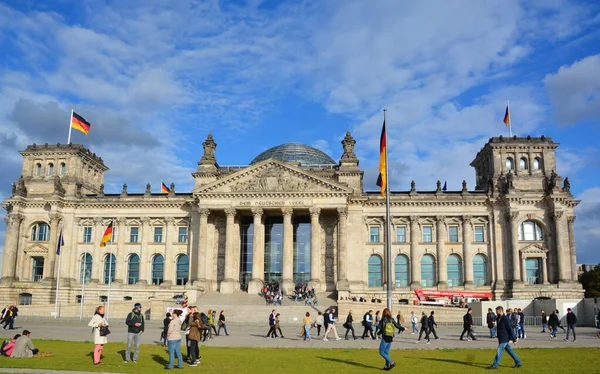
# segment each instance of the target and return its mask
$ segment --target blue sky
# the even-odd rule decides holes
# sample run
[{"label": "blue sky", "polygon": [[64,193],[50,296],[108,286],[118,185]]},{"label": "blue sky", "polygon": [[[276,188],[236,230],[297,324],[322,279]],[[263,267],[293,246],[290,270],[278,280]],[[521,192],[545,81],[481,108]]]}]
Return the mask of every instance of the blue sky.
[{"label": "blue sky", "polygon": [[20,173],[21,157],[17,152],[28,144],[66,142],[71,107],[93,124],[89,137],[75,132],[72,139],[102,156],[111,169],[105,176],[107,192],[118,192],[126,182],[130,191],[142,191],[149,181],[158,192],[160,180],[173,181],[179,192],[192,190],[191,174],[202,154],[202,142],[210,131],[218,144],[217,159],[220,165],[246,165],[261,151],[288,141],[311,144],[339,160],[342,152],[340,142],[347,129],[354,135],[367,189],[375,189],[378,140],[383,108],[387,108],[392,190],[406,190],[414,178],[418,189],[435,189],[435,180],[447,180],[449,189],[460,189],[463,178],[474,187],[474,170],[468,165],[490,136],[508,135],[502,121],[506,100],[510,100],[514,134],[551,137],[559,143],[557,173],[570,178],[573,193],[581,200],[576,223],[578,262],[600,263],[597,247],[600,236],[600,5],[596,2],[558,0],[530,2],[526,1],[321,1],[132,1],[21,0],[0,2],[0,158],[0,200],[7,198]]}]

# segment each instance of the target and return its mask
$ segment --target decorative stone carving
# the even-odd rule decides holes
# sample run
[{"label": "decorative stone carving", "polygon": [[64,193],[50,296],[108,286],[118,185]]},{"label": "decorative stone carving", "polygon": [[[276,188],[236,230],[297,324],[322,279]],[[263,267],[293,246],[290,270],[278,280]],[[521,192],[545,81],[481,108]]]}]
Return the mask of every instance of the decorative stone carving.
[{"label": "decorative stone carving", "polygon": [[419,216],[410,216],[410,221],[413,222],[418,222],[420,218]]},{"label": "decorative stone carving", "polygon": [[513,180],[514,176],[512,172],[510,170],[507,174],[506,179],[507,186],[505,187],[508,189],[514,189]]},{"label": "decorative stone carving", "polygon": [[519,213],[514,211],[510,211],[506,212],[506,219],[509,221],[514,221],[518,219]]},{"label": "decorative stone carving", "polygon": [[224,209],[225,214],[228,216],[235,216],[237,212],[238,211],[234,208],[230,208],[232,207]]},{"label": "decorative stone carving", "polygon": [[570,192],[570,182],[568,177],[567,176],[564,180],[563,185],[563,191],[566,192]]},{"label": "decorative stone carving", "polygon": [[101,184],[100,187],[99,194],[98,192],[98,197],[104,197],[105,193],[104,192],[104,184]]},{"label": "decorative stone carving", "polygon": [[412,180],[411,183],[411,187],[410,192],[412,193],[416,192],[416,184],[414,180]]},{"label": "decorative stone carving", "polygon": [[440,215],[435,217],[437,222],[445,223],[446,217],[447,216]]},{"label": "decorative stone carving", "polygon": [[442,192],[442,189],[441,182],[439,179],[436,183],[436,193]]},{"label": "decorative stone carving", "polygon": [[176,222],[174,217],[167,217],[166,216],[165,221],[168,226],[174,226]]},{"label": "decorative stone carving", "polygon": [[319,216],[320,212],[321,212],[321,208],[317,207],[312,207],[308,209],[311,216]]},{"label": "decorative stone carving", "polygon": [[293,208],[289,207],[283,207],[285,208],[281,208],[281,211],[284,216],[289,215],[290,217],[293,213]]},{"label": "decorative stone carving", "polygon": [[215,153],[217,145],[214,141],[213,136],[210,132],[207,138],[203,143],[204,154],[198,164],[201,165],[216,165],[216,160]]},{"label": "decorative stone carving", "polygon": [[552,217],[555,221],[557,221],[561,219],[564,214],[564,211],[558,210],[557,210],[553,212]]},{"label": "decorative stone carving", "polygon": [[576,216],[569,216],[568,215],[567,220],[569,224],[573,224],[575,222],[576,218]]},{"label": "decorative stone carving", "polygon": [[508,185],[506,176],[504,176],[503,172],[501,172],[499,177],[498,178],[498,192],[501,194],[506,194],[508,191]]},{"label": "decorative stone carving", "polygon": [[345,136],[345,137],[341,142],[343,146],[343,154],[341,158],[341,162],[351,162],[358,163],[358,160],[354,151],[354,147],[356,143],[351,134],[349,130]]},{"label": "decorative stone carving", "polygon": [[123,184],[121,195],[122,196],[126,196],[128,195],[127,188],[127,184]]},{"label": "decorative stone carving", "polygon": [[142,225],[147,226],[149,226],[151,223],[151,219],[148,217],[143,217],[139,220],[141,221]]},{"label": "decorative stone carving", "polygon": [[462,192],[464,193],[468,192],[467,185],[467,184],[466,180],[463,180],[462,183]]},{"label": "decorative stone carving", "polygon": [[468,215],[466,215],[462,217],[463,222],[468,224],[471,223],[472,219],[472,216]]},{"label": "decorative stone carving", "polygon": [[49,216],[49,220],[52,225],[55,221],[58,224],[62,218],[63,217],[59,214],[50,214]]},{"label": "decorative stone carving", "polygon": [[149,182],[146,186],[145,195],[146,196],[151,196],[151,185]]},{"label": "decorative stone carving", "polygon": [[230,187],[231,192],[241,192],[252,191],[259,192],[264,191],[287,192],[312,191],[318,191],[319,189],[317,185],[312,182],[293,175],[288,171],[274,166],[261,170],[249,178],[238,182]]},{"label": "decorative stone carving", "polygon": [[83,195],[82,191],[83,185],[81,182],[77,182],[76,185],[75,196],[79,198],[83,197]]},{"label": "decorative stone carving", "polygon": [[14,196],[16,193],[16,184],[14,183],[12,183],[12,189],[11,196]]},{"label": "decorative stone carving", "polygon": [[24,215],[16,213],[6,215],[4,219],[8,229],[9,226],[17,226],[25,219]]},{"label": "decorative stone carving", "polygon": [[64,196],[65,192],[65,190],[63,186],[59,176],[55,176],[54,179],[54,189],[53,194],[56,195],[60,196]]},{"label": "decorative stone carving", "polygon": [[211,211],[209,209],[205,208],[198,208],[198,212],[200,215],[201,216],[208,217],[210,215]]},{"label": "decorative stone carving", "polygon": [[14,194],[18,196],[26,197],[27,195],[27,190],[22,174],[16,184],[15,192]]},{"label": "decorative stone carving", "polygon": [[264,210],[261,208],[257,207],[253,207],[251,210],[253,216],[258,216],[260,219],[264,213]]},{"label": "decorative stone carving", "polygon": [[170,196],[174,196],[175,194],[175,184],[173,183],[171,183],[170,188],[169,194]]}]

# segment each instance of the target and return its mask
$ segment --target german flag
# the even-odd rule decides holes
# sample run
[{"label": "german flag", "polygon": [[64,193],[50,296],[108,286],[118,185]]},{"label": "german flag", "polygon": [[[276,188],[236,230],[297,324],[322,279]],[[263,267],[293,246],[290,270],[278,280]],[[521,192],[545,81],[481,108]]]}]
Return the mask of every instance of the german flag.
[{"label": "german flag", "polygon": [[71,127],[82,132],[87,136],[92,125],[88,122],[81,116],[74,112],[72,114],[71,123]]},{"label": "german flag", "polygon": [[111,220],[111,222],[107,228],[104,233],[101,241],[99,246],[101,247],[105,247],[107,242],[111,241],[113,236],[113,223]]},{"label": "german flag", "polygon": [[377,184],[381,189],[381,195],[385,198],[385,194],[387,182],[386,166],[387,162],[386,127],[385,122],[385,118],[384,120],[380,140],[380,156],[379,171],[379,175],[377,180]]},{"label": "german flag", "polygon": [[504,119],[503,121],[508,128],[510,121],[510,116],[509,109],[508,104],[505,113]]},{"label": "german flag", "polygon": [[161,181],[161,193],[170,193],[170,189],[164,184],[165,183]]}]

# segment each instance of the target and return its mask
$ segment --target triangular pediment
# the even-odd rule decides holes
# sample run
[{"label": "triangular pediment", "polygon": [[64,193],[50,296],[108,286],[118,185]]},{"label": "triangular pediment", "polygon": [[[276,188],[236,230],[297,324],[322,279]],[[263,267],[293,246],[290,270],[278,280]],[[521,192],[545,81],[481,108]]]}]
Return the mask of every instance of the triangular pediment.
[{"label": "triangular pediment", "polygon": [[274,159],[269,159],[236,172],[226,177],[209,184],[200,187],[193,192],[196,193],[223,193],[227,194],[248,193],[336,193],[348,194],[353,193],[351,189],[315,175],[300,168],[286,164]]},{"label": "triangular pediment", "polygon": [[542,245],[538,244],[531,244],[521,249],[521,253],[525,255],[536,255],[534,254],[545,255],[548,251],[548,249],[544,248]]},{"label": "triangular pediment", "polygon": [[48,248],[42,244],[34,243],[29,246],[25,251],[29,256],[43,256],[47,254],[48,252]]}]

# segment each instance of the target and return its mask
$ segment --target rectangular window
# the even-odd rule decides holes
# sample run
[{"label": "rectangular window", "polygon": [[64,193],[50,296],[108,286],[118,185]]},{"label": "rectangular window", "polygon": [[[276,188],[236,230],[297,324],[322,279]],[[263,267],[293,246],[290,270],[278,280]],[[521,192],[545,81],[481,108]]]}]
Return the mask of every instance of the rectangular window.
[{"label": "rectangular window", "polygon": [[529,284],[540,284],[540,260],[536,258],[529,258],[525,260],[526,264],[526,278],[527,276],[526,282]]},{"label": "rectangular window", "polygon": [[379,227],[370,227],[370,243],[378,243],[380,242],[379,231],[380,231]]},{"label": "rectangular window", "polygon": [[448,233],[449,239],[448,237],[449,242],[453,242],[455,243],[459,242],[458,235],[459,237],[458,230],[458,226],[449,226],[448,229]]},{"label": "rectangular window", "polygon": [[138,243],[139,235],[139,227],[131,227],[130,230],[130,238],[129,242],[132,243]]},{"label": "rectangular window", "polygon": [[92,240],[92,227],[84,227],[83,230],[83,243],[90,243]]},{"label": "rectangular window", "polygon": [[161,227],[155,227],[154,230],[154,243],[162,243],[163,228]]},{"label": "rectangular window", "polygon": [[432,241],[432,226],[423,226],[422,230],[423,236],[423,242],[427,243],[431,243]]},{"label": "rectangular window", "polygon": [[476,225],[475,227],[474,225],[474,236],[475,242],[483,242],[485,241],[484,232],[484,226],[480,225]]},{"label": "rectangular window", "polygon": [[178,230],[178,243],[187,243],[188,229],[187,227],[179,227]]},{"label": "rectangular window", "polygon": [[42,257],[33,257],[33,259],[32,280],[35,282],[39,282],[42,280],[43,276],[44,262],[44,258]]},{"label": "rectangular window", "polygon": [[401,243],[405,243],[406,241],[406,227],[404,226],[397,226],[396,229],[396,242]]}]

